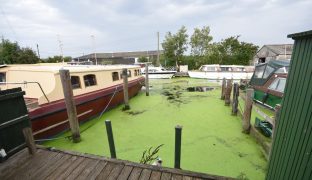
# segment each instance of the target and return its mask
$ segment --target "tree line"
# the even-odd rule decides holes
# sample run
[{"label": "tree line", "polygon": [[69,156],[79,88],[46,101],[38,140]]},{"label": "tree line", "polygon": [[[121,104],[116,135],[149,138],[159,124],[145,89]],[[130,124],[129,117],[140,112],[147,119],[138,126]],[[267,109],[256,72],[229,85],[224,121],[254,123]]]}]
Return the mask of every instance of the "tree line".
[{"label": "tree line", "polygon": [[[27,47],[20,47],[20,45],[16,42],[12,42],[6,39],[2,39],[0,43],[0,64],[25,64],[46,63],[52,63],[61,62],[63,61],[62,56],[57,56],[49,57],[44,59],[40,59],[38,56],[31,48]],[[67,62],[71,61],[72,58],[70,56],[66,56],[65,58],[64,56],[64,61]]]},{"label": "tree line", "polygon": [[[213,38],[210,34],[210,29],[207,25],[201,28],[195,28],[192,35],[189,38],[186,27],[182,26],[178,31],[178,32],[174,34],[170,32],[167,32],[164,40],[162,43],[163,50],[163,54],[160,59],[162,65],[167,66],[171,66],[188,65],[190,69],[194,69],[198,68],[202,65],[205,64],[242,65],[248,65],[257,51],[259,47],[251,43],[239,41],[239,36],[232,36],[228,38],[224,39],[219,42],[212,42]],[[185,55],[188,50],[190,47],[190,51],[189,55]]]}]

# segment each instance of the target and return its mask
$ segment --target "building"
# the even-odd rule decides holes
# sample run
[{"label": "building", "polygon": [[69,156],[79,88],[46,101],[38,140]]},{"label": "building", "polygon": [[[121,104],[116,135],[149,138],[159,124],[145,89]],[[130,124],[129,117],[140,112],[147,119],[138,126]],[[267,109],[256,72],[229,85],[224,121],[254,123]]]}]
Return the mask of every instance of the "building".
[{"label": "building", "polygon": [[265,63],[271,60],[281,60],[286,59],[290,61],[293,48],[293,44],[279,44],[277,45],[264,45],[256,54],[253,59],[252,65],[253,63],[253,65],[261,63]]},{"label": "building", "polygon": [[[94,53],[74,58],[74,61],[78,62],[82,62],[91,61],[95,64],[133,64],[137,62],[140,57],[146,57],[150,62],[157,59],[157,56],[158,52],[156,51],[134,51],[132,52],[123,52],[103,53]],[[159,51],[159,55],[163,53],[163,51]]]}]

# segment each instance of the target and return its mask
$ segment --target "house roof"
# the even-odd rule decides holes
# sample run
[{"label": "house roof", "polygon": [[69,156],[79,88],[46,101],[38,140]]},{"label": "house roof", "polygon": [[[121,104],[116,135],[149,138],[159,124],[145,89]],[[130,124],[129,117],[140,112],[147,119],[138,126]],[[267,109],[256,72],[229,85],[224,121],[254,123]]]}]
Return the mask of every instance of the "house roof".
[{"label": "house roof", "polygon": [[292,53],[293,48],[293,44],[277,44],[273,45],[265,45],[262,47],[266,47],[274,53],[278,55],[282,55],[285,54],[285,50],[286,50],[286,54],[289,55],[293,54]]}]

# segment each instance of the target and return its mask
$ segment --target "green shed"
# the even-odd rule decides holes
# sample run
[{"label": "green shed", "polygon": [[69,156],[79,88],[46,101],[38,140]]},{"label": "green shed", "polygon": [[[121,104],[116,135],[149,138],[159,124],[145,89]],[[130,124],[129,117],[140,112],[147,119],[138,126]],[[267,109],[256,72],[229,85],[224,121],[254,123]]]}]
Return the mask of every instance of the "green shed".
[{"label": "green shed", "polygon": [[312,180],[312,77],[312,30],[304,32],[288,35],[288,37],[295,40],[290,66],[290,70],[288,75],[282,106],[278,120],[272,148],[266,180],[284,180],[288,179],[295,180]]}]

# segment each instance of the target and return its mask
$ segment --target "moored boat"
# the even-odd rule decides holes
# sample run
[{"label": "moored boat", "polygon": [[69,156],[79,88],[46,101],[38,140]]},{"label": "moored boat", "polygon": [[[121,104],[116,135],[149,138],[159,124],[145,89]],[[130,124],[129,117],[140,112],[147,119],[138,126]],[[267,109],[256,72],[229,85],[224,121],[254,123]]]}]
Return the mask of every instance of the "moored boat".
[{"label": "moored boat", "polygon": [[188,73],[191,78],[201,78],[205,79],[218,81],[224,79],[222,78],[229,79],[233,79],[234,81],[238,81],[241,79],[250,79],[253,73],[254,68],[251,66],[228,65],[226,65],[212,64],[210,65],[203,65],[196,71],[188,71]]},{"label": "moored boat", "polygon": [[49,64],[38,64],[34,65],[9,65],[0,67],[0,89],[8,89],[20,86],[25,93],[25,101],[27,105],[34,135],[36,139],[41,138],[45,138],[53,136],[69,128],[65,103],[59,71],[61,68],[70,70],[72,87],[77,110],[78,120],[81,122],[89,119],[101,113],[105,107],[111,108],[123,102],[123,81],[121,77],[121,72],[123,68],[128,68],[128,85],[129,97],[135,96],[140,90],[144,82],[144,78],[140,73],[140,67],[131,65],[98,66],[90,65],[71,65]]},{"label": "moored boat", "polygon": [[[160,67],[149,66],[148,69],[148,75],[149,79],[170,79],[175,75],[176,71],[168,70],[164,69],[166,68]],[[145,68],[142,68],[141,70],[142,74],[145,74]]]},{"label": "moored boat", "polygon": [[272,109],[277,105],[275,104],[280,104],[282,100],[283,95],[287,77],[290,61],[288,60],[272,60],[267,63],[260,64],[256,66],[255,71],[250,81],[250,85],[254,88],[254,95],[253,97],[255,101],[259,103]]}]

